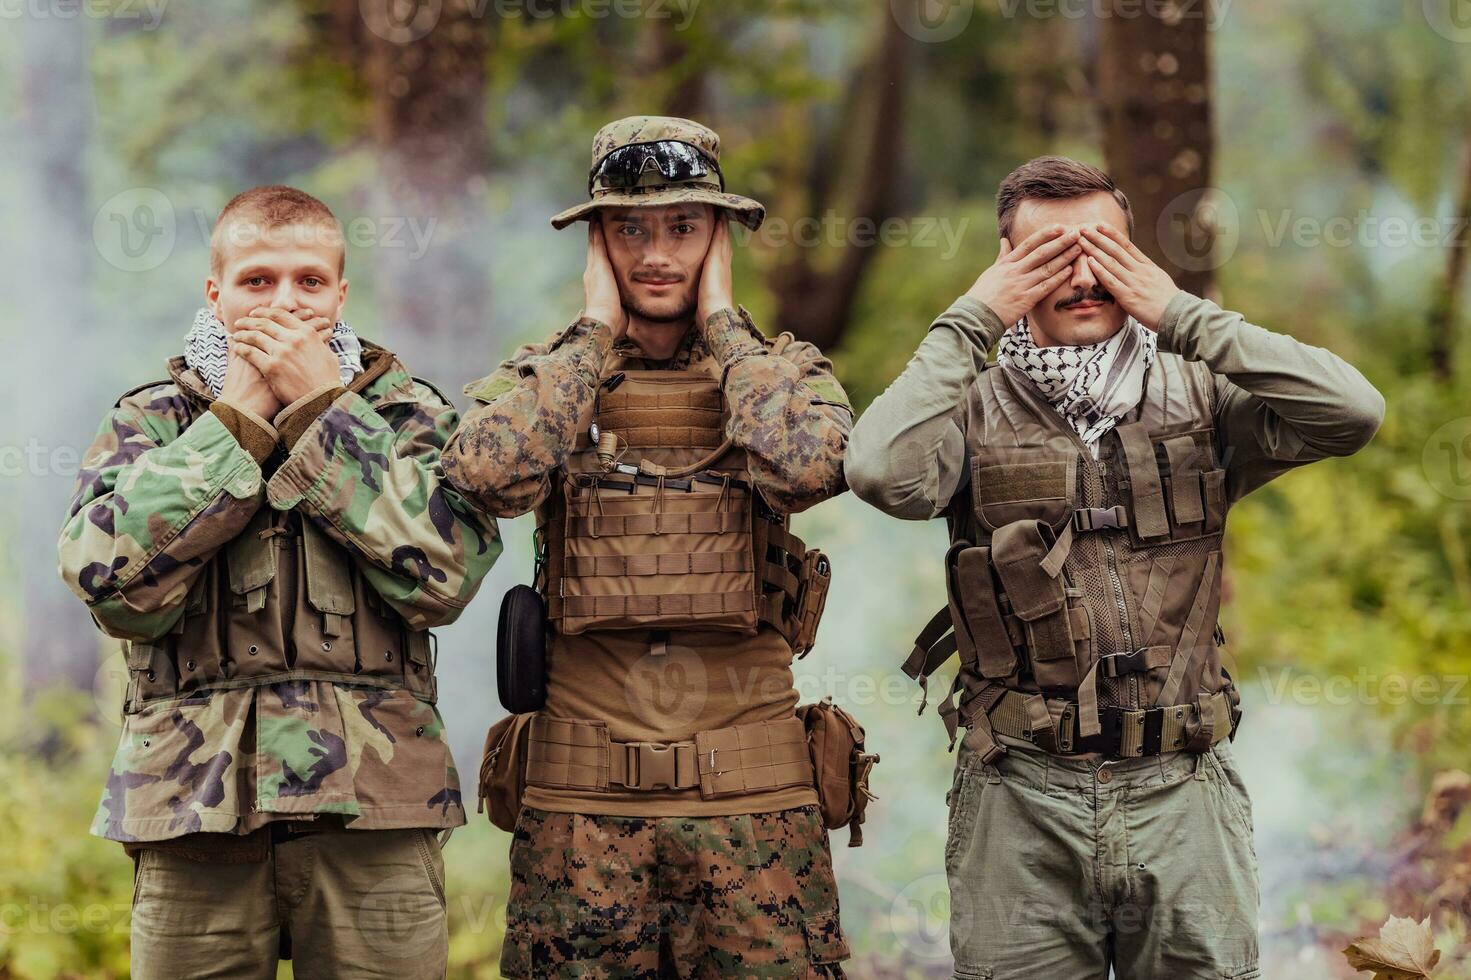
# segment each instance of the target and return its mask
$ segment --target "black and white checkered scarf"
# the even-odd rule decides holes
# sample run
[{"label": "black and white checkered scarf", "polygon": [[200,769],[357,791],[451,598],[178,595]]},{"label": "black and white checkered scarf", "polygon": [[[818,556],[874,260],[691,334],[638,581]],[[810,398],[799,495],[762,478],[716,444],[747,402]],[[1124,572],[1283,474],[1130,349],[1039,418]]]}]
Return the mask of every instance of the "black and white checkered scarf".
[{"label": "black and white checkered scarf", "polygon": [[[208,308],[200,308],[185,338],[185,357],[187,366],[195,370],[214,395],[218,396],[222,388],[227,368],[228,341],[224,325]],[[338,359],[340,378],[345,386],[363,369],[361,346],[354,332],[345,322],[338,320],[334,325],[328,345]]]},{"label": "black and white checkered scarf", "polygon": [[1004,334],[998,346],[998,362],[1020,369],[1064,417],[1096,456],[1100,439],[1142,398],[1145,373],[1157,354],[1157,335],[1130,317],[1113,337],[1094,345],[1037,347],[1025,317]]}]

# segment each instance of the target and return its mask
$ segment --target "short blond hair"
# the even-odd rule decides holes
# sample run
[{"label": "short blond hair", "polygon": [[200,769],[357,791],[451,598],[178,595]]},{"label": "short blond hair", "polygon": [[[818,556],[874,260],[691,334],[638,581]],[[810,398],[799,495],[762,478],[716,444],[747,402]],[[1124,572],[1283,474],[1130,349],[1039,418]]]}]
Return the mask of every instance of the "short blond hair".
[{"label": "short blond hair", "polygon": [[282,185],[265,185],[252,188],[236,195],[225,205],[215,223],[210,238],[211,272],[218,277],[222,271],[227,227],[243,220],[253,223],[257,236],[292,225],[319,226],[339,248],[338,276],[345,270],[345,247],[342,226],[328,206],[316,197],[298,189]]}]

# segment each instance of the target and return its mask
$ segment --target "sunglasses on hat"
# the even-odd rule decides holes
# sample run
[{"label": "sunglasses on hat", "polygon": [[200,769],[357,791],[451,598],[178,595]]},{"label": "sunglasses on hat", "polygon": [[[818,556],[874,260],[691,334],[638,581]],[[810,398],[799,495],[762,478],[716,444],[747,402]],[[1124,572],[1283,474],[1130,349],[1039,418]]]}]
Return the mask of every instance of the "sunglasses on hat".
[{"label": "sunglasses on hat", "polygon": [[713,172],[719,181],[720,190],[724,191],[724,181],[718,163],[691,144],[672,139],[623,146],[605,155],[591,170],[588,183],[589,195],[600,178],[605,188],[625,188],[637,186],[645,173],[652,164],[669,181],[679,182],[705,176]]}]

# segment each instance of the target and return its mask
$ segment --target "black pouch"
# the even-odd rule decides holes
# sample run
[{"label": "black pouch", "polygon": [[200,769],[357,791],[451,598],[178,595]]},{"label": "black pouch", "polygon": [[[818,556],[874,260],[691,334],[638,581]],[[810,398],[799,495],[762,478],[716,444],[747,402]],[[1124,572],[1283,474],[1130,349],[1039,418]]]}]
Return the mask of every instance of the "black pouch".
[{"label": "black pouch", "polygon": [[507,592],[502,602],[497,637],[497,676],[499,700],[505,709],[514,714],[538,711],[544,706],[546,694],[546,642],[547,610],[540,593],[530,586],[516,585]]}]

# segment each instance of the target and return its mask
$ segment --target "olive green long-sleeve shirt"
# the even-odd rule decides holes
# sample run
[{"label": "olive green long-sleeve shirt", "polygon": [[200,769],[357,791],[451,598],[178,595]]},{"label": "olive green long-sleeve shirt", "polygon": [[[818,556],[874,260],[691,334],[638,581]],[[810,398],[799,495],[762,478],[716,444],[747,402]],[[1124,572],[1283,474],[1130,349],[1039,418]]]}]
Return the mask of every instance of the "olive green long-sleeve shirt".
[{"label": "olive green long-sleeve shirt", "polygon": [[[1332,353],[1257,326],[1211,302],[1180,291],[1168,305],[1157,330],[1161,350],[1204,363],[1216,376],[1216,429],[1225,464],[1228,500],[1232,503],[1289,469],[1325,458],[1350,455],[1366,445],[1382,421],[1385,405],[1382,395],[1353,367]],[[855,495],[894,517],[925,521],[942,514],[961,483],[966,467],[965,405],[990,351],[1006,327],[985,304],[963,296],[935,321],[904,371],[855,423],[845,459],[845,476]]]}]

